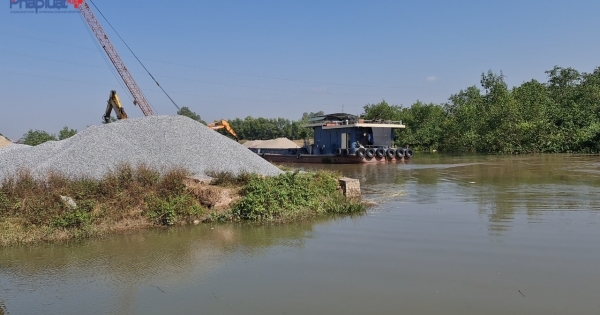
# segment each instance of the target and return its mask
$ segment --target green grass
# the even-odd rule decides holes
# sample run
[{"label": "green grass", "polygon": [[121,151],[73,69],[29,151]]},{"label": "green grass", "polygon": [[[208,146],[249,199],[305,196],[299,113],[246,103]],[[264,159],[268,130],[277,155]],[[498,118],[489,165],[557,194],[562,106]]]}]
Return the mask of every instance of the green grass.
[{"label": "green grass", "polygon": [[[34,178],[28,171],[22,171],[14,176],[7,178],[0,183],[0,222],[5,228],[0,234],[0,246],[5,245],[92,237],[102,235],[117,230],[165,225],[184,224],[201,218],[205,210],[195,196],[185,188],[184,180],[189,173],[182,169],[173,169],[162,175],[157,171],[142,165],[135,167],[121,165],[100,180],[85,178],[70,179],[60,174],[50,173],[42,180]],[[64,196],[70,198],[76,203],[74,207],[63,201]]]},{"label": "green grass", "polygon": [[338,184],[339,174],[325,171],[302,173],[297,171],[285,173],[276,177],[262,178],[255,177],[251,178],[241,191],[242,199],[233,207],[232,212],[233,217],[243,220],[272,221],[285,221],[329,214],[346,214],[364,211],[365,207],[363,203],[347,199],[343,196]]},{"label": "green grass", "polygon": [[[195,187],[186,186],[187,171],[178,167],[163,174],[144,165],[137,166],[121,165],[101,179],[80,178],[72,179],[56,173],[50,173],[42,180],[33,176],[28,171],[23,171],[0,182],[0,246],[99,237],[106,234],[131,229],[188,224],[195,221],[234,221],[245,220],[261,222],[282,222],[320,216],[328,214],[346,214],[364,211],[365,207],[360,201],[348,200],[343,196],[338,184],[340,174],[329,172],[288,172],[275,177],[264,177],[246,173],[235,176],[229,173],[215,173],[210,175],[215,179],[209,186]],[[213,209],[223,190],[239,192],[239,196],[234,198],[228,209]],[[64,202],[66,197],[71,198],[75,205]]]}]

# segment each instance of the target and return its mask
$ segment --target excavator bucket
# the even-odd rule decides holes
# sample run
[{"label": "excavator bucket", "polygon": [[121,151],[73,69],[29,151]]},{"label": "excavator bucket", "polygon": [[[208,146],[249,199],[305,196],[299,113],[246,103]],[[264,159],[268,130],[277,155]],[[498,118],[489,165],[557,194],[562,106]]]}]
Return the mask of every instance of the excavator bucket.
[{"label": "excavator bucket", "polygon": [[106,110],[104,116],[103,114],[103,119],[105,123],[109,123],[111,119],[111,112],[114,110],[118,120],[123,119],[129,118],[128,117],[124,109],[121,104],[120,100],[115,90],[111,90],[107,104]]}]

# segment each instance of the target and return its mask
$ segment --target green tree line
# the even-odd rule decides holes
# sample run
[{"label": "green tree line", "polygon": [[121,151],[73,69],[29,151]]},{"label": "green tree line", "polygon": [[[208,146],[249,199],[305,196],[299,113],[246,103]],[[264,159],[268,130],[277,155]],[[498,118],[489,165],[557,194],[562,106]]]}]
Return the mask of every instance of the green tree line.
[{"label": "green tree line", "polygon": [[[266,118],[260,117],[256,118],[249,116],[243,119],[237,118],[227,120],[236,133],[239,140],[258,140],[273,139],[283,137],[294,140],[301,139],[308,137],[312,137],[312,130],[302,127],[302,125],[309,123],[309,119],[316,116],[325,114],[322,110],[318,112],[305,112],[299,120],[292,120],[284,118]],[[183,115],[202,123],[207,124],[198,114],[192,111],[187,107],[182,107],[176,114]],[[216,130],[224,135],[229,136],[224,129]]]},{"label": "green tree line", "polygon": [[419,150],[435,150],[447,152],[468,152],[508,154],[542,152],[568,152],[591,153],[600,152],[600,68],[595,69],[592,73],[583,73],[571,68],[555,67],[547,72],[548,81],[544,83],[532,80],[512,88],[508,88],[503,75],[490,71],[481,75],[480,87],[472,86],[451,95],[445,104],[426,104],[418,101],[409,107],[390,105],[384,101],[364,106],[366,120],[376,118],[403,121],[407,128],[396,133],[396,144],[402,146],[408,145]]},{"label": "green tree line", "polygon": [[[515,154],[538,152],[566,152],[595,153],[600,152],[600,67],[590,73],[580,72],[574,69],[555,66],[552,70],[547,71],[547,83],[531,80],[511,88],[506,84],[503,74],[490,71],[481,75],[480,86],[471,86],[450,96],[447,102],[440,104],[417,102],[408,107],[388,104],[385,100],[378,103],[364,105],[364,119],[402,120],[407,128],[396,132],[396,146],[406,146],[425,151]],[[228,120],[240,140],[270,139],[284,137],[295,140],[312,136],[312,130],[302,127],[312,117],[322,114],[321,112],[304,113],[300,119],[249,117]],[[30,130],[22,139],[25,144],[35,145],[50,140],[65,139],[77,132],[66,127],[57,136],[38,130]],[[177,113],[205,123],[200,116],[185,107]]]},{"label": "green tree line", "polygon": [[52,134],[42,130],[34,130],[30,129],[27,133],[25,133],[19,142],[27,145],[34,146],[41,144],[48,141],[52,141],[63,140],[73,136],[77,133],[77,130],[68,128],[69,127],[65,126],[59,131],[58,135]]},{"label": "green tree line", "polygon": [[284,118],[264,118],[260,117],[256,118],[249,116],[243,119],[237,118],[228,121],[231,126],[236,132],[240,140],[256,140],[273,139],[283,137],[294,140],[303,139],[312,137],[312,129],[301,127],[304,125],[309,123],[309,119],[315,116],[324,115],[323,111],[315,112],[303,113],[303,116],[298,120],[291,120]]},{"label": "green tree line", "polygon": [[[325,114],[321,111],[317,112],[303,113],[303,116],[298,120],[292,120],[284,118],[260,118],[247,117],[243,119],[237,118],[228,121],[237,134],[239,140],[258,140],[271,139],[283,137],[295,140],[299,139],[303,139],[312,137],[312,131],[307,128],[303,128],[302,125],[309,123],[309,119],[316,116]],[[24,134],[20,141],[21,143],[33,146],[49,141],[63,140],[76,134],[78,130],[70,129],[65,126],[57,135],[41,130],[30,130]],[[187,107],[182,107],[176,114],[186,116],[203,124],[207,124],[197,113],[193,112]],[[223,128],[216,131],[228,136],[230,136]]]}]

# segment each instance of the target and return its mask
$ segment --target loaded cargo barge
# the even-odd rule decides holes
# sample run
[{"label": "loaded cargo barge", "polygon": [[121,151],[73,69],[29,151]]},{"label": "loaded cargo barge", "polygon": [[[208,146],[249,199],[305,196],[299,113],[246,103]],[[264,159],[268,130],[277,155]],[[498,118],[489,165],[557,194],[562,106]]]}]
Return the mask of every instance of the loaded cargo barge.
[{"label": "loaded cargo barge", "polygon": [[309,163],[342,164],[394,162],[406,161],[412,157],[413,153],[411,149],[394,147],[394,129],[404,129],[405,125],[398,121],[376,120],[365,120],[353,115],[341,113],[319,116],[311,119],[310,123],[302,127],[312,128],[314,132],[312,141],[305,140],[304,146],[299,148],[249,148],[254,152],[270,162],[279,163]]}]

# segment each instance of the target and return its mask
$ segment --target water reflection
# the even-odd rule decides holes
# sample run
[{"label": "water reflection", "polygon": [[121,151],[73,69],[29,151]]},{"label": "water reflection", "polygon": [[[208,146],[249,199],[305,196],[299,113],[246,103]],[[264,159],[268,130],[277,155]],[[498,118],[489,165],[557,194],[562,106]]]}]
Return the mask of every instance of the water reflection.
[{"label": "water reflection", "polygon": [[[314,222],[281,226],[271,225],[253,226],[240,224],[205,226],[139,232],[75,244],[3,249],[0,253],[0,292],[10,298],[7,300],[20,305],[19,313],[106,313],[106,304],[115,307],[110,313],[126,314],[133,313],[137,296],[148,290],[168,292],[169,286],[207,278],[233,256],[250,257],[263,254],[268,248],[275,246],[301,248],[305,240],[311,237]],[[19,304],[22,296],[27,296],[31,303]],[[5,311],[5,307],[0,300],[0,314]],[[64,309],[66,299],[69,307]]]},{"label": "water reflection", "polygon": [[447,201],[456,201],[477,204],[479,214],[488,216],[490,232],[501,232],[509,229],[516,213],[520,211],[524,212],[532,222],[540,221],[540,214],[546,211],[600,210],[600,199],[596,197],[600,192],[600,165],[596,156],[555,154],[518,156],[448,156],[437,154],[419,155],[408,163],[369,165],[311,165],[302,167],[309,169],[322,168],[335,169],[350,177],[359,178],[367,198],[373,198],[381,202],[440,203]]},{"label": "water reflection", "polygon": [[392,313],[437,314],[563,314],[567,313],[598,314],[597,300],[600,252],[597,227],[600,222],[600,165],[594,156],[545,155],[537,156],[466,156],[420,155],[409,163],[380,165],[331,165],[302,167],[336,169],[348,176],[360,179],[365,197],[380,202],[366,216],[326,218],[316,221],[282,225],[257,225],[235,224],[166,229],[139,232],[75,244],[3,249],[0,253],[0,315],[48,313],[57,314],[103,313],[126,314],[169,313],[248,314],[317,313],[340,314]]}]

